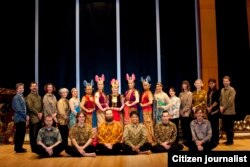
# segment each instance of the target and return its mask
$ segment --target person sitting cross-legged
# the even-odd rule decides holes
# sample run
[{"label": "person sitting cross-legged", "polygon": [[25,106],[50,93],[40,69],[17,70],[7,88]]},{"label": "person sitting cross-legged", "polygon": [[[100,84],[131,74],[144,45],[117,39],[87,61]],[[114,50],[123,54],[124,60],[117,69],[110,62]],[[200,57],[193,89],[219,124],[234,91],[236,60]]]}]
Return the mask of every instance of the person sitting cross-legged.
[{"label": "person sitting cross-legged", "polygon": [[40,129],[38,133],[37,140],[37,148],[33,151],[39,155],[45,157],[59,156],[60,154],[64,149],[64,147],[62,143],[62,138],[58,128],[52,126],[53,122],[53,116],[51,115],[46,115],[44,119],[45,125],[45,126]]},{"label": "person sitting cross-legged", "polygon": [[98,143],[96,147],[96,151],[97,155],[117,155],[121,154],[121,150],[122,146],[121,144],[122,134],[122,127],[120,122],[116,121],[113,120],[113,115],[112,110],[106,110],[105,115],[105,120],[106,122],[101,123],[100,126],[98,126],[97,134],[99,143]]},{"label": "person sitting cross-legged", "polygon": [[190,124],[190,126],[192,134],[192,143],[191,141],[188,145],[190,151],[209,151],[216,147],[216,143],[212,142],[211,143],[212,131],[211,125],[209,120],[205,119],[204,118],[205,111],[204,110],[202,107],[197,107],[197,108],[195,111],[195,115],[196,119],[192,120]]},{"label": "person sitting cross-legged", "polygon": [[65,150],[69,155],[77,157],[87,156],[90,157],[96,157],[95,148],[92,144],[93,136],[92,128],[89,124],[85,124],[84,122],[86,117],[85,118],[85,114],[81,111],[79,112],[78,112],[76,116],[77,122],[70,130],[70,134],[69,134],[72,144],[72,146],[67,146],[69,147]]},{"label": "person sitting cross-legged", "polygon": [[168,112],[169,111],[163,111],[162,114],[162,122],[157,123],[155,126],[155,138],[157,143],[156,145],[152,147],[151,151],[155,153],[165,152],[172,151],[178,151],[183,149],[183,145],[180,144],[175,142],[177,136],[177,132],[176,125],[172,122],[169,120],[170,116]]},{"label": "person sitting cross-legged", "polygon": [[125,126],[124,132],[123,134],[124,142],[125,142],[123,145],[123,153],[127,155],[142,154],[146,154],[150,153],[150,150],[152,146],[148,141],[147,131],[145,125],[144,125],[141,123],[139,123],[139,113],[136,111],[132,111],[130,114],[131,123]]}]

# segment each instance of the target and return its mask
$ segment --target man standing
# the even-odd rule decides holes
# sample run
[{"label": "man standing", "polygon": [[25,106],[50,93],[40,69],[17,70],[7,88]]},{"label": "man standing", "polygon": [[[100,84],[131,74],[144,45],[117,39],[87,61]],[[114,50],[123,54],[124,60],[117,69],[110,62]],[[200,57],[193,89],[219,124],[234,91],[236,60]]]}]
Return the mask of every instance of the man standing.
[{"label": "man standing", "polygon": [[38,93],[38,84],[35,82],[31,82],[30,85],[30,92],[26,98],[26,102],[28,111],[28,114],[30,118],[29,129],[30,127],[29,131],[30,145],[33,153],[36,146],[36,142],[37,136],[39,130],[42,126],[42,120],[41,122],[42,116],[42,99],[40,95]]},{"label": "man standing", "polygon": [[14,147],[14,151],[16,151],[16,153],[22,153],[26,152],[26,149],[23,148],[23,146],[26,130],[26,121],[30,120],[29,119],[29,115],[28,117],[27,113],[25,100],[23,96],[24,88],[24,84],[22,83],[17,83],[16,86],[16,95],[13,97],[12,102],[12,107],[14,111],[14,121],[16,129],[14,140],[15,145]]},{"label": "man standing", "polygon": [[224,76],[223,78],[223,82],[224,88],[221,89],[220,98],[220,111],[222,115],[222,123],[223,129],[226,134],[227,141],[223,143],[227,145],[231,145],[233,144],[234,132],[234,127],[235,113],[236,115],[235,108],[235,99],[236,93],[235,89],[231,86],[230,87],[231,80],[229,76]]}]

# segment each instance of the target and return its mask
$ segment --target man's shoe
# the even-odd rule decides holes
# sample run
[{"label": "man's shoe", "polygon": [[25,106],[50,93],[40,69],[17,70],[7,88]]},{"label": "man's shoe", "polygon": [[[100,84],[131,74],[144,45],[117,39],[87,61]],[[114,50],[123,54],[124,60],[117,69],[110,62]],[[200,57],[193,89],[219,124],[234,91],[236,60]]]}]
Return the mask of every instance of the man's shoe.
[{"label": "man's shoe", "polygon": [[24,153],[28,151],[25,150],[16,150],[16,153]]},{"label": "man's shoe", "polygon": [[233,142],[228,142],[224,145],[233,145]]},{"label": "man's shoe", "polygon": [[228,145],[233,145],[233,142],[231,142],[225,141],[227,142],[223,142],[223,144]]}]

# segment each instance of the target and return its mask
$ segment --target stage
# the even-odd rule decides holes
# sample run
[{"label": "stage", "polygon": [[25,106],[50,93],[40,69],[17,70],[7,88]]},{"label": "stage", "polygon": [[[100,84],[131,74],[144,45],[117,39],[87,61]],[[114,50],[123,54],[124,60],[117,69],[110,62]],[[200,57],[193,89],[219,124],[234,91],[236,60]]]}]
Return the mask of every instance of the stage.
[{"label": "stage", "polygon": [[[168,166],[168,153],[152,153],[148,155],[133,155],[129,156],[125,155],[117,156],[96,156],[95,158],[91,157],[80,157],[82,158],[68,156],[65,152],[61,152],[61,157],[51,158],[39,158],[39,156],[31,152],[30,147],[28,143],[24,144],[24,148],[28,149],[27,153],[15,153],[13,149],[14,146],[10,144],[7,145],[3,144],[0,145],[0,157],[1,167],[10,167],[14,166],[23,167],[65,167],[69,166],[76,167],[84,167],[82,166],[93,167],[97,166],[106,167],[164,167]],[[229,146],[222,144],[225,140],[224,138],[221,139],[219,145],[212,151],[250,151],[250,140],[249,136],[236,136],[233,145]],[[185,146],[183,151],[188,151]]]}]

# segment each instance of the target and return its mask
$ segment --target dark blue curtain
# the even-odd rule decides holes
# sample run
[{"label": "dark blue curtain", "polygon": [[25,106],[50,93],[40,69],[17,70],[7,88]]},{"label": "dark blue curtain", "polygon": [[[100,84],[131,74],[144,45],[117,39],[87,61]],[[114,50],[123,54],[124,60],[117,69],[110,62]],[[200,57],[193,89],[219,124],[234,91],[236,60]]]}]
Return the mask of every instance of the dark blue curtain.
[{"label": "dark blue curtain", "polygon": [[149,0],[142,3],[138,1],[134,1],[120,0],[120,16],[121,30],[121,65],[122,93],[124,93],[128,88],[126,77],[127,72],[130,76],[133,72],[136,77],[136,87],[141,93],[142,89],[142,84],[140,80],[141,77],[145,78],[148,75],[150,75],[152,80],[152,84],[151,88],[153,91],[154,85],[157,81],[157,66],[156,37],[155,4],[154,0]]},{"label": "dark blue curtain", "polygon": [[76,81],[75,63],[76,59],[75,58],[75,1],[69,0],[41,0],[39,4],[39,79],[41,94],[44,94],[43,87],[48,82],[55,84],[57,90],[63,87],[70,89],[76,86],[75,79]]},{"label": "dark blue curtain", "polygon": [[[75,1],[69,0],[41,0],[39,4],[39,76],[40,94],[44,95],[43,86],[48,82],[54,83],[57,89],[64,87],[70,89],[76,86],[75,41]],[[179,94],[182,80],[188,80],[193,87],[193,82],[197,78],[195,14],[194,1],[179,0],[175,1],[160,0],[160,26],[162,81],[166,91],[170,86],[174,86]],[[0,75],[0,87],[14,88],[17,82],[25,82],[27,94],[30,81],[35,81],[35,0],[22,1],[18,0],[7,1],[3,0],[0,4],[4,13],[1,17],[1,39],[2,46],[0,50],[1,58]],[[91,0],[80,0],[80,76],[81,96],[83,92],[82,80],[90,81],[96,75],[104,74],[106,78],[105,85],[105,92],[110,93],[110,80],[116,76],[116,27],[115,0],[105,0],[101,1]],[[151,0],[143,2],[120,0],[121,56],[121,73],[122,81],[121,86],[123,94],[127,88],[126,73],[136,74],[136,88],[142,92],[140,77],[150,75],[152,79],[152,91],[154,91],[155,84],[158,80],[157,74],[155,1]],[[218,47],[219,87],[222,88],[222,76],[229,75],[232,79],[232,85],[237,90],[236,101],[237,118],[242,119],[249,111],[245,107],[247,103],[242,94],[249,94],[245,72],[249,71],[247,61],[249,57],[249,49],[246,1],[232,1],[216,0],[217,41]]]},{"label": "dark blue curtain", "polygon": [[[90,82],[92,78],[94,80],[95,75],[101,76],[103,73],[105,76],[105,92],[110,94],[110,80],[114,77],[115,79],[117,75],[116,72],[116,23],[115,4],[115,0],[111,1],[105,2],[80,1],[80,75],[81,95],[84,95],[84,90],[83,81],[86,80]],[[95,84],[95,92],[96,90],[96,81]]]},{"label": "dark blue curtain", "polygon": [[237,119],[244,119],[245,115],[250,113],[248,109],[246,109],[247,100],[249,100],[244,96],[249,94],[248,83],[246,80],[247,79],[246,72],[249,71],[248,66],[248,61],[250,53],[248,34],[247,15],[246,0],[240,1],[235,0],[231,1],[217,0],[216,3],[216,18],[217,28],[218,50],[218,56],[219,76],[220,80],[219,81],[220,88],[222,88],[223,84],[222,80],[223,76],[227,75],[231,77],[231,85],[235,88],[236,92],[236,107]]},{"label": "dark blue curtain", "polygon": [[34,1],[32,0],[23,1],[15,0],[12,1],[4,0],[0,1],[1,11],[2,13],[0,17],[1,19],[1,26],[0,37],[1,46],[0,53],[1,57],[0,74],[0,87],[12,89],[15,89],[15,84],[18,82],[23,82],[25,85],[25,89],[29,91],[29,83],[35,79],[34,76],[34,42],[35,22],[34,18],[35,18],[34,12],[35,14]]},{"label": "dark blue curtain", "polygon": [[195,7],[194,1],[178,0],[180,1],[170,1],[160,0],[160,18],[161,40],[161,50],[162,58],[161,56],[162,70],[162,81],[166,91],[172,86],[176,88],[177,94],[179,94],[181,87],[181,82],[184,80],[188,80],[193,90],[193,84],[197,77],[197,64],[196,41],[195,14]]}]

